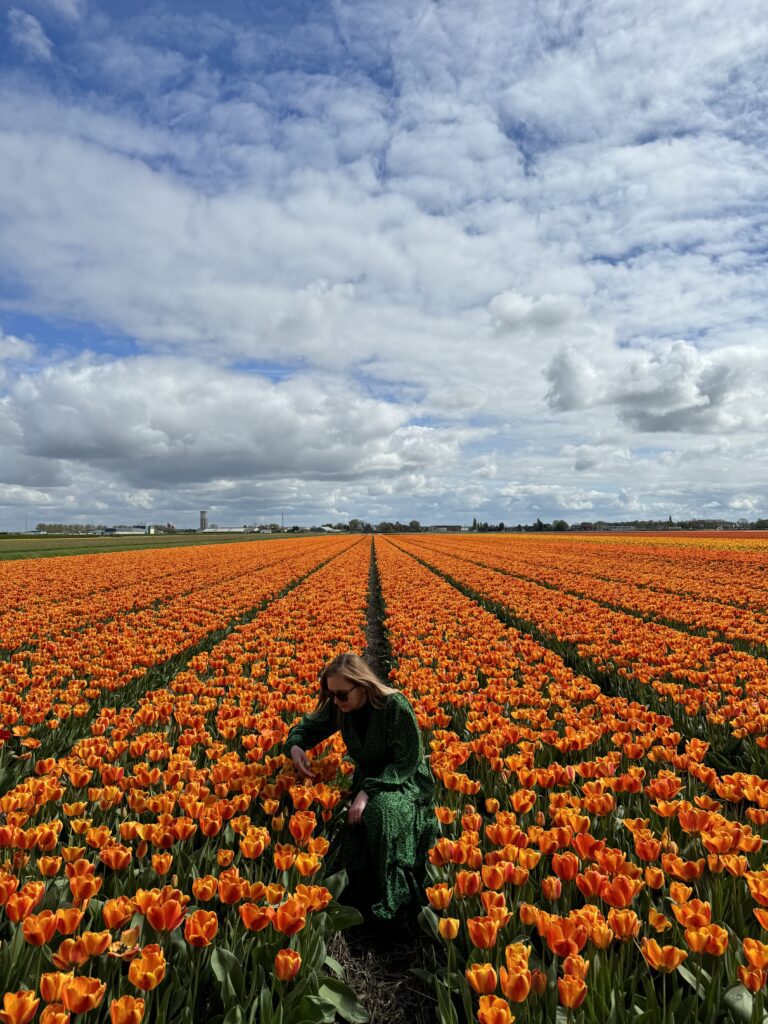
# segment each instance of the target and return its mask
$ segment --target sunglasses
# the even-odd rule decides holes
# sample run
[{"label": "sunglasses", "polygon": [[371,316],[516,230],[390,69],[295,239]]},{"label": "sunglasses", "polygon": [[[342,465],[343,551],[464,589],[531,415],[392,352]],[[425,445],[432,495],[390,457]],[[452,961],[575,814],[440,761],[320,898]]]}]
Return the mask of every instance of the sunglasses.
[{"label": "sunglasses", "polygon": [[328,688],[328,692],[333,700],[337,701],[339,703],[346,703],[352,691],[361,684],[353,684],[350,688],[344,691],[335,691]]}]

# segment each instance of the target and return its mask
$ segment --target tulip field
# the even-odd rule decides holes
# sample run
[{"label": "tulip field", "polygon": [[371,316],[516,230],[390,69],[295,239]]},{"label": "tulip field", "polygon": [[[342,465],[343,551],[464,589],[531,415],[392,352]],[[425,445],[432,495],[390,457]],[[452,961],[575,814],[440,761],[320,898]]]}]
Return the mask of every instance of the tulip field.
[{"label": "tulip field", "polygon": [[327,863],[331,841],[344,822],[350,765],[338,735],[310,752],[315,782],[299,783],[283,744],[293,721],[315,705],[321,668],[342,651],[364,652],[377,628],[393,685],[405,693],[414,708],[435,782],[434,803],[442,834],[429,854],[428,881],[418,919],[425,956],[412,981],[429,992],[439,1024],[766,1023],[768,965],[768,542],[757,535],[337,535],[333,536],[0,562],[0,1022],[240,1024],[365,1023],[365,991],[354,991],[329,948],[334,937],[362,920],[345,902],[345,875]]}]

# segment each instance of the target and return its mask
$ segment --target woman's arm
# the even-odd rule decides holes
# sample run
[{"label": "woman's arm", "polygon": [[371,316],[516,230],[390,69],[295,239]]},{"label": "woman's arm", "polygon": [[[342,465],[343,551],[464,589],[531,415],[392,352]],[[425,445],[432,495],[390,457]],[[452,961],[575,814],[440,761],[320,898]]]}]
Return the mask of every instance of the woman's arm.
[{"label": "woman's arm", "polygon": [[285,749],[290,756],[293,747],[298,747],[303,751],[310,749],[327,739],[336,732],[339,728],[335,712],[331,705],[327,704],[320,711],[307,714],[292,726],[285,741]]},{"label": "woman's arm", "polygon": [[412,709],[406,698],[394,694],[389,700],[387,727],[388,732],[392,737],[392,759],[378,775],[363,778],[361,789],[370,797],[379,792],[396,790],[415,774],[423,759],[420,730]]}]

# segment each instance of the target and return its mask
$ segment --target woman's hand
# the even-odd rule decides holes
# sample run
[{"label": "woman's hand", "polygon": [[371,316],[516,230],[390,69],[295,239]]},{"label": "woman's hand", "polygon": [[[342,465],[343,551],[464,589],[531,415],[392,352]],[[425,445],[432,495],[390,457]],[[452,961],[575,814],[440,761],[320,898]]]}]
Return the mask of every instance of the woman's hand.
[{"label": "woman's hand", "polygon": [[297,773],[301,778],[314,781],[314,774],[310,768],[310,763],[304,750],[296,744],[291,749],[290,754],[294,767]]},{"label": "woman's hand", "polygon": [[369,798],[367,794],[361,790],[354,799],[349,809],[348,816],[348,822],[353,825],[361,823],[363,813],[369,802]]}]

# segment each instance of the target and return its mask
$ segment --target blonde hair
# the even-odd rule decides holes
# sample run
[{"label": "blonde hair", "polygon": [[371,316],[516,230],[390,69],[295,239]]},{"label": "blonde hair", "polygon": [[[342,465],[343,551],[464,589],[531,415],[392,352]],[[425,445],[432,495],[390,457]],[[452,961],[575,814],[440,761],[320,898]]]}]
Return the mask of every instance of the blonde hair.
[{"label": "blonde hair", "polygon": [[352,652],[337,655],[324,669],[320,676],[320,692],[315,713],[320,711],[333,699],[326,683],[331,676],[339,676],[365,690],[368,699],[374,708],[380,708],[388,697],[397,691],[381,681],[361,656]]}]

